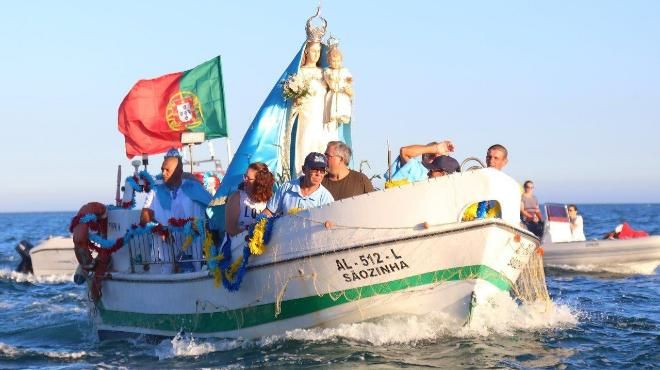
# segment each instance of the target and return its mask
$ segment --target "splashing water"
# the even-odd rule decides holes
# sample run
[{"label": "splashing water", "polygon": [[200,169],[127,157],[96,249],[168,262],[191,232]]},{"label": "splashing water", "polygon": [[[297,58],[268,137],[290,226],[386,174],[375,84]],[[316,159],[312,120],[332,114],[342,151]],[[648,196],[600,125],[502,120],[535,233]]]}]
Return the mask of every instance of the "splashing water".
[{"label": "splashing water", "polygon": [[26,274],[7,269],[0,269],[0,280],[6,280],[13,281],[19,283],[25,283],[52,284],[58,284],[69,283],[73,282],[72,276],[68,275],[51,275],[37,276],[30,274]]},{"label": "splashing water", "polygon": [[156,356],[161,360],[177,357],[195,357],[214,352],[222,352],[244,347],[250,343],[240,339],[226,340],[217,340],[213,339],[209,340],[203,340],[196,339],[190,335],[183,335],[180,333],[172,339],[162,341],[156,348]]}]

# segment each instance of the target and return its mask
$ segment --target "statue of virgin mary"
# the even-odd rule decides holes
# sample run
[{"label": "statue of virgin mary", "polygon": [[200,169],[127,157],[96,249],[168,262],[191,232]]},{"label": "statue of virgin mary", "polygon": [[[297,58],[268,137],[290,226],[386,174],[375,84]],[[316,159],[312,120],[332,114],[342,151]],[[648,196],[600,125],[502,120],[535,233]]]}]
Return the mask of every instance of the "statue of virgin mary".
[{"label": "statue of virgin mary", "polygon": [[[323,47],[320,39],[315,39],[317,35],[313,35],[306,42],[298,74],[301,76],[308,92],[307,96],[301,98],[293,102],[292,114],[289,119],[293,121],[292,129],[296,132],[291,134],[291,139],[295,138],[295,145],[291,145],[294,149],[290,158],[292,166],[291,174],[301,173],[304,157],[311,152],[323,152],[329,139],[328,126],[323,124],[325,104],[325,97],[327,90],[327,86],[323,78],[323,70],[320,63]],[[337,136],[335,132],[335,141]]]},{"label": "statue of virgin mary", "polygon": [[[222,230],[224,226],[224,199],[234,191],[243,180],[243,174],[252,162],[262,162],[267,164],[271,172],[275,175],[279,182],[293,178],[302,170],[302,164],[306,155],[312,151],[323,153],[328,141],[341,140],[351,147],[350,125],[344,124],[338,129],[328,129],[329,125],[324,125],[324,109],[327,87],[323,78],[323,68],[327,67],[326,55],[328,48],[321,41],[327,30],[327,21],[319,16],[320,8],[314,16],[308,19],[306,25],[307,39],[286,69],[282,74],[260,108],[242,140],[227,170],[220,187],[214,197],[213,206],[208,213],[211,218],[212,229]],[[289,99],[284,92],[284,86],[291,77],[299,74],[308,84],[309,93],[300,99]],[[320,21],[320,25],[312,25],[315,20]]]}]

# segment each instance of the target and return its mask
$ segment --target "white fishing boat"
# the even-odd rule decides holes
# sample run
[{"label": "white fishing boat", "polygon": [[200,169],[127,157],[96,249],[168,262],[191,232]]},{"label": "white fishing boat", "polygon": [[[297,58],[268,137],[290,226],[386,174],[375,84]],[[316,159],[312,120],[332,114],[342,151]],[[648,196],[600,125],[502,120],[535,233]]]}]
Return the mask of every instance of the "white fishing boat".
[{"label": "white fishing boat", "polygon": [[41,242],[36,246],[24,240],[19,243],[15,248],[21,257],[21,261],[17,267],[17,271],[25,273],[32,273],[36,276],[61,275],[73,276],[78,266],[73,247],[73,241],[71,237],[53,236]]},{"label": "white fishing boat", "polygon": [[[170,224],[137,226],[140,211],[109,207],[107,237],[91,233],[89,247],[100,251],[100,261],[89,280],[91,315],[100,338],[131,335],[174,336],[182,331],[198,337],[259,337],[297,328],[326,327],[394,314],[423,315],[435,311],[459,322],[467,322],[475,305],[485,304],[499,292],[514,292],[523,299],[534,299],[536,295],[547,297],[538,239],[520,226],[519,212],[520,196],[518,183],[503,172],[491,169],[477,169],[356,196],[292,214],[261,221],[246,234],[250,243],[220,244],[217,235],[213,244],[203,219],[173,220]],[[280,180],[294,177],[301,156],[297,143],[290,140],[301,110],[282,92],[289,77],[299,72],[304,44],[271,91],[239,146],[209,212],[208,226],[216,232],[222,232],[225,199],[243,179],[243,173],[251,162],[264,162]],[[203,117],[224,117],[219,108],[196,96],[223,97],[219,62],[217,58],[182,74],[186,76],[212,76],[219,89],[208,83],[187,83],[191,86],[212,86],[213,92],[180,91],[168,87],[162,106],[175,102],[167,117],[173,121],[150,123],[135,117],[140,108],[128,105],[144,102],[145,94],[152,94],[160,79],[139,82],[123,102],[120,111],[120,129],[125,134],[127,154],[150,153],[150,148],[141,145],[139,138],[131,137],[130,124],[140,124],[139,132],[170,127],[186,127],[185,122],[194,122],[196,131],[223,124],[203,122]],[[121,206],[133,204],[133,190],[141,191],[151,187],[151,175],[141,172],[128,180]],[[319,41],[328,23],[322,18],[320,28],[313,28],[307,20],[308,42],[316,47],[316,57],[326,54],[326,46]],[[350,145],[350,121],[338,128],[339,139]],[[75,222],[98,223],[96,215],[79,214]],[[179,147],[185,134],[171,135]],[[102,260],[111,254],[111,263]]]},{"label": "white fishing boat", "polygon": [[[207,270],[162,275],[154,264],[145,272],[143,266],[154,262],[147,260],[158,242],[136,241],[113,255],[113,271],[102,280],[102,295],[92,310],[96,327],[101,338],[130,334],[173,336],[182,331],[201,337],[256,337],[298,328],[333,326],[390,314],[423,314],[441,311],[459,322],[466,322],[474,305],[484,302],[499,291],[510,292],[540,243],[536,237],[519,226],[519,186],[512,178],[496,170],[482,169],[367,194],[276,219],[265,254],[251,257],[241,288],[234,292],[215,286],[213,274]],[[461,222],[467,206],[483,200],[495,200],[501,205],[502,217]],[[118,236],[138,217],[136,211],[110,211],[110,229]],[[233,255],[241,255],[244,245],[235,245]],[[335,225],[327,229],[323,223],[329,220]],[[131,263],[139,253],[142,263]],[[192,262],[207,263],[203,259]]]},{"label": "white fishing boat", "polygon": [[660,263],[660,236],[651,236],[627,239],[613,239],[573,241],[566,206],[562,204],[546,204],[545,208],[547,217],[543,239],[544,257],[544,265],[552,267],[574,269],[590,271],[637,271],[641,273],[652,273]]}]

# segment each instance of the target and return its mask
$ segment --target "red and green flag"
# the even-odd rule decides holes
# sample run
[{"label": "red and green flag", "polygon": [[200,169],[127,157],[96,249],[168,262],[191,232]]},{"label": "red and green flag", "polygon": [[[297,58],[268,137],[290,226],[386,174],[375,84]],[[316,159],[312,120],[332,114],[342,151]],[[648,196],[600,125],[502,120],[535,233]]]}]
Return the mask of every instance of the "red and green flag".
[{"label": "red and green flag", "polygon": [[204,132],[206,140],[228,136],[227,129],[220,55],[190,70],[166,75],[153,79],[138,81],[129,92],[120,105],[118,115],[118,129],[125,137],[126,155],[130,158],[143,154],[156,154],[164,152],[173,147],[181,148],[181,133],[186,132]]}]

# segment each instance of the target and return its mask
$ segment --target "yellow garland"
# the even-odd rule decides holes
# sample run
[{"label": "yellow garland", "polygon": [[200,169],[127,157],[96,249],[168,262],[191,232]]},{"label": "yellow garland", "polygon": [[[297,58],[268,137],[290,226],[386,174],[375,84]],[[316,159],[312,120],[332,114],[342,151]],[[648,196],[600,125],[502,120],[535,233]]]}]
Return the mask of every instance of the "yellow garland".
[{"label": "yellow garland", "polygon": [[475,204],[470,205],[465,211],[462,218],[462,221],[472,221],[472,220],[476,219],[476,214],[478,206],[478,203],[473,203]]},{"label": "yellow garland", "polygon": [[208,231],[207,229],[205,239],[203,243],[203,251],[206,258],[209,259],[211,258],[211,252],[210,248],[212,244],[212,237]]},{"label": "yellow garland", "polygon": [[288,215],[294,215],[298,213],[304,209],[302,208],[292,208],[288,211]]},{"label": "yellow garland", "polygon": [[230,281],[234,279],[234,276],[236,272],[239,268],[242,263],[243,259],[243,256],[241,256],[235,260],[230,266],[225,273],[225,279],[229,280]]},{"label": "yellow garland", "polygon": [[398,187],[404,185],[409,184],[409,182],[408,180],[404,178],[405,179],[394,180],[390,180],[385,183],[385,189],[388,189],[394,187]]},{"label": "yellow garland", "polygon": [[184,241],[181,248],[182,248],[183,251],[186,251],[187,249],[192,243],[193,238],[192,235],[188,235]]},{"label": "yellow garland", "polygon": [[252,255],[260,255],[265,252],[264,235],[267,222],[267,218],[263,218],[256,223],[251,237],[248,243],[248,246]]},{"label": "yellow garland", "polygon": [[221,284],[222,275],[219,267],[215,267],[217,268],[213,271],[214,279],[214,286],[217,288],[219,288]]},{"label": "yellow garland", "polygon": [[[476,219],[478,215],[476,215],[478,207],[478,203],[473,203],[466,209],[462,217],[462,221],[471,221]],[[496,202],[494,207],[490,207],[487,211],[486,218],[492,218],[501,217],[501,207],[499,203],[500,202]]]},{"label": "yellow garland", "polygon": [[[182,245],[182,251],[186,251],[188,247],[192,244],[193,239],[193,235],[187,235]],[[197,232],[197,234],[200,234],[200,231],[197,226],[196,219],[192,219],[192,224],[191,226],[193,231]],[[208,231],[207,234],[208,236]]]},{"label": "yellow garland", "polygon": [[489,208],[487,212],[486,218],[494,218],[501,217],[501,208],[499,202],[496,202],[494,207]]}]

